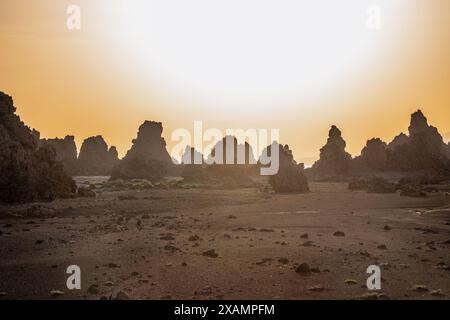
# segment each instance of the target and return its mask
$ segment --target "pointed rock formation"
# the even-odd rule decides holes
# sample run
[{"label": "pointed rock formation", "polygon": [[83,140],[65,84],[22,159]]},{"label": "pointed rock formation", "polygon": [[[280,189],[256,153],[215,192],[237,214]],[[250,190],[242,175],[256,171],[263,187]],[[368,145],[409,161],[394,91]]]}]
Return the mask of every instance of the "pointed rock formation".
[{"label": "pointed rock formation", "polygon": [[148,160],[159,160],[165,163],[172,163],[171,158],[169,154],[166,149],[166,143],[162,135],[163,130],[162,123],[158,122],[149,121],[145,121],[140,127],[138,133],[137,138],[132,141],[132,147],[127,153],[124,159],[125,160],[131,159],[139,157]]},{"label": "pointed rock formation", "polygon": [[162,179],[173,166],[171,158],[166,149],[166,143],[162,135],[163,128],[161,122],[145,121],[140,127],[138,133],[137,138],[132,141],[132,146],[123,159],[118,165],[113,168],[111,176],[112,179],[126,179],[143,178],[153,180]]},{"label": "pointed rock formation", "polygon": [[256,164],[256,160],[253,154],[252,148],[248,142],[244,142],[244,144],[238,143],[237,137],[229,136],[225,136],[223,139],[216,143],[216,144],[211,151],[211,153],[208,158],[208,162],[215,160],[215,163],[219,165],[221,164],[234,165],[249,165]]},{"label": "pointed rock formation", "polygon": [[187,165],[196,164],[201,165],[205,162],[204,161],[203,155],[194,148],[189,146],[186,146],[185,150],[181,158],[181,164]]},{"label": "pointed rock formation", "polygon": [[304,173],[304,164],[297,164],[288,145],[282,146],[275,142],[266,148],[262,153],[265,154],[270,155],[273,148],[279,148],[279,169],[277,174],[269,176],[269,184],[271,185],[275,192],[290,193],[300,193],[309,192],[308,181]]},{"label": "pointed rock formation", "polygon": [[47,146],[51,148],[55,151],[57,160],[61,161],[63,165],[64,169],[67,174],[72,176],[77,174],[77,149],[74,136],[67,136],[63,139],[56,138],[52,139],[44,139],[40,140],[40,146]]},{"label": "pointed rock formation", "polygon": [[408,142],[393,149],[391,153],[389,153],[389,163],[392,168],[402,170],[411,170],[434,169],[445,168],[448,164],[448,160],[446,154],[447,147],[443,141],[443,139],[436,128],[428,124],[427,119],[419,109],[418,111],[412,114],[409,129],[409,135]]},{"label": "pointed rock formation", "polygon": [[78,174],[84,176],[106,176],[111,174],[112,168],[118,164],[119,162],[118,154],[116,149],[113,145],[108,151],[108,146],[102,136],[96,136],[85,139],[81,147],[78,162]]},{"label": "pointed rock formation", "polygon": [[399,146],[406,144],[409,142],[409,137],[405,134],[403,133],[401,133],[395,137],[388,145],[387,147],[388,149],[392,150],[398,147]]},{"label": "pointed rock formation", "polygon": [[56,160],[56,155],[54,150],[46,146],[39,147],[38,139],[39,135],[36,131],[31,131],[20,119],[15,113],[16,109],[10,96],[0,92],[0,202],[30,202],[40,200],[52,200],[58,197],[68,197],[73,196],[76,188],[74,181],[64,173],[62,163]]},{"label": "pointed rock formation", "polygon": [[329,136],[327,142],[325,146],[321,148],[320,153],[320,158],[312,167],[312,171],[319,174],[324,175],[343,175],[347,173],[349,169],[351,161],[351,155],[345,151],[346,143],[342,137],[341,132],[337,127],[333,125],[329,132]]},{"label": "pointed rock formation", "polygon": [[374,138],[367,141],[366,145],[363,149],[360,156],[353,160],[354,168],[357,170],[385,170],[387,167],[387,146],[385,142],[378,138]]},{"label": "pointed rock formation", "polygon": [[208,167],[204,163],[203,155],[192,147],[187,146],[182,156],[181,161],[182,166],[181,175],[186,182],[200,182],[205,181],[208,177]]},{"label": "pointed rock formation", "polygon": [[222,140],[218,141],[212,149],[210,154],[205,162],[207,163],[206,170],[209,178],[215,180],[228,187],[249,187],[255,185],[250,176],[256,175],[256,163],[251,146],[246,142],[242,144],[238,142],[237,138],[232,136],[225,136]]}]

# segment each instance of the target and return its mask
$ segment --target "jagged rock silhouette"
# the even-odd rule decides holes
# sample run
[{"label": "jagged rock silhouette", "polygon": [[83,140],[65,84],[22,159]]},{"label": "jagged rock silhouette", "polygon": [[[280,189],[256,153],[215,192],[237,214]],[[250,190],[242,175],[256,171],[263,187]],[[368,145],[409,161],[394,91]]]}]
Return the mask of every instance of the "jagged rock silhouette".
[{"label": "jagged rock silhouette", "polygon": [[348,173],[352,159],[350,154],[345,151],[346,144],[345,140],[341,137],[341,131],[337,127],[333,125],[329,132],[329,136],[327,142],[325,146],[321,148],[320,153],[320,157],[318,161],[316,161],[312,167],[312,171],[319,174],[326,175],[344,175]]},{"label": "jagged rock silhouette", "polygon": [[388,145],[387,148],[391,150],[392,150],[398,147],[399,146],[406,144],[409,142],[409,138],[406,134],[402,133],[401,133],[395,137],[394,138]]},{"label": "jagged rock silhouette", "polygon": [[288,145],[283,146],[275,142],[274,142],[263,151],[263,154],[270,156],[274,147],[279,149],[279,169],[277,174],[269,176],[269,184],[271,185],[275,192],[290,193],[300,193],[309,192],[308,181],[304,173],[304,163],[297,164]]},{"label": "jagged rock silhouette", "polygon": [[389,166],[393,169],[406,171],[410,170],[433,169],[439,169],[448,167],[448,159],[446,153],[446,146],[441,135],[435,127],[429,125],[426,118],[420,109],[411,115],[411,121],[408,129],[409,133],[408,142],[393,148],[389,155]]},{"label": "jagged rock silhouette", "polygon": [[253,154],[253,150],[249,143],[245,141],[244,144],[238,142],[238,138],[231,136],[225,136],[222,140],[218,141],[214,147],[212,148],[211,153],[208,157],[208,161],[212,161],[212,159],[215,159],[215,163],[219,165],[222,164],[233,165],[252,165],[256,164],[256,160]]},{"label": "jagged rock silhouette", "polygon": [[108,149],[108,146],[102,136],[96,136],[85,139],[80,149],[80,152],[78,160],[78,174],[80,175],[93,176],[110,175],[113,167],[119,164],[118,152],[114,146]]},{"label": "jagged rock silhouette", "polygon": [[357,170],[376,170],[380,171],[386,169],[388,164],[387,163],[388,158],[387,151],[387,146],[385,142],[378,138],[374,138],[367,141],[366,145],[363,149],[360,156],[355,158],[353,161],[353,167]]},{"label": "jagged rock silhouette", "polygon": [[63,139],[58,138],[50,139],[41,139],[39,143],[42,146],[47,146],[51,148],[56,152],[56,156],[57,160],[61,161],[63,165],[64,169],[67,174],[72,176],[77,174],[77,149],[74,136],[67,136]]},{"label": "jagged rock silhouette", "polygon": [[208,168],[206,164],[205,166],[203,155],[192,147],[187,146],[182,156],[181,161],[182,168],[181,175],[186,182],[203,182],[208,179]]},{"label": "jagged rock silhouette", "polygon": [[248,142],[238,143],[238,138],[231,136],[226,136],[216,143],[207,159],[205,160],[208,165],[206,169],[209,178],[218,182],[227,187],[247,187],[254,186],[254,183],[251,177],[255,175],[257,170],[256,161],[254,157],[252,149]]},{"label": "jagged rock silhouette", "polygon": [[31,131],[20,119],[15,113],[16,109],[14,106],[12,98],[4,93],[0,91],[0,202],[29,202],[39,200],[52,200],[59,197],[69,197],[73,196],[76,189],[74,181],[64,172],[62,163],[56,159],[56,154],[55,150],[46,146],[39,147],[38,136],[37,131]]},{"label": "jagged rock silhouette", "polygon": [[166,149],[166,143],[162,136],[163,128],[161,122],[145,121],[140,127],[136,138],[132,142],[132,146],[120,163],[112,169],[111,179],[123,179],[144,178],[152,180],[157,180],[163,178],[171,169],[173,164],[170,156]]}]

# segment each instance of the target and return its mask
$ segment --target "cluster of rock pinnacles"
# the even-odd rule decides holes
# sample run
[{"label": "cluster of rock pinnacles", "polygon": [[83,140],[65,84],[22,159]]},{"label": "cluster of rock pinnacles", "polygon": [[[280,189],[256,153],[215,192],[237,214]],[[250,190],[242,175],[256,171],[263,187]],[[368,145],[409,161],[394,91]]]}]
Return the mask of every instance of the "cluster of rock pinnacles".
[{"label": "cluster of rock pinnacles", "polygon": [[[231,137],[234,142],[234,155],[240,149],[245,150],[245,164],[223,165],[205,165],[204,157],[191,147],[187,147],[180,166],[175,166],[166,148],[166,143],[162,137],[163,127],[160,122],[146,121],[140,126],[136,139],[132,140],[132,146],[123,159],[119,159],[117,149],[113,146],[109,147],[102,136],[89,137],[83,142],[78,155],[74,136],[67,136],[63,139],[40,139],[39,132],[26,126],[15,113],[16,109],[10,96],[0,92],[0,202],[25,202],[70,197],[76,193],[76,186],[71,177],[76,175],[97,176],[104,175],[116,179],[146,178],[151,180],[160,179],[169,174],[179,174],[187,181],[224,181],[233,186],[252,185],[252,176],[259,174],[258,168],[262,164],[253,158],[253,153],[249,144],[238,144],[236,138]],[[309,190],[306,175],[315,176],[333,176],[365,171],[438,169],[449,170],[450,146],[445,144],[442,137],[435,127],[428,125],[426,118],[420,110],[412,114],[409,135],[401,133],[388,144],[377,138],[369,140],[359,156],[355,158],[345,151],[346,143],[342,137],[341,132],[335,125],[331,127],[326,145],[320,150],[320,159],[309,169],[305,170],[303,164],[297,164],[289,147],[274,143],[266,148],[265,153],[275,148],[279,148],[279,172],[269,178],[269,182],[276,192],[305,192]],[[218,148],[223,148],[226,137],[213,148],[211,157]],[[192,164],[196,158],[200,160],[200,165]]]}]

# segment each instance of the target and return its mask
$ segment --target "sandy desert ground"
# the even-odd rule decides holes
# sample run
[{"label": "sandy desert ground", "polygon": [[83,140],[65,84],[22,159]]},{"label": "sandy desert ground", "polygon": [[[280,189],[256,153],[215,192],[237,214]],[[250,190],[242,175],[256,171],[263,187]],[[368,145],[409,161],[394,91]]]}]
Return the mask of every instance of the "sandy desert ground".
[{"label": "sandy desert ground", "polygon": [[[133,299],[364,299],[448,299],[450,292],[450,198],[441,192],[431,194],[426,198],[403,197],[398,194],[375,194],[348,191],[346,183],[310,183],[311,194],[276,194],[254,188],[233,190],[197,189],[154,189],[138,191],[126,190],[100,192],[96,198],[77,198],[38,204],[0,207],[0,299],[99,299],[125,295]],[[382,267],[382,290],[374,292],[366,289],[367,267],[374,264]],[[69,291],[66,286],[66,267],[77,264],[81,268],[82,290]],[[296,267],[305,262],[311,268],[309,273],[296,273]]]}]

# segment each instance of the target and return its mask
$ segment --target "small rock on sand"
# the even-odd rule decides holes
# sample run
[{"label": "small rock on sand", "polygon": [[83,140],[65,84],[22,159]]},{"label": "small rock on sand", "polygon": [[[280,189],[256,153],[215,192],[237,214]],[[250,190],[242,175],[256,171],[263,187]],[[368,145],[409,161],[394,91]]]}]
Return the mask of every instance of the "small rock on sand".
[{"label": "small rock on sand", "polygon": [[333,235],[333,236],[340,237],[344,237],[345,235],[346,234],[342,231],[336,231]]},{"label": "small rock on sand", "polygon": [[211,250],[208,250],[202,253],[202,255],[213,258],[217,258],[218,256],[218,255],[215,251],[214,249],[209,249]]},{"label": "small rock on sand", "polygon": [[50,293],[50,295],[54,297],[63,295],[64,293],[63,291],[59,290],[51,290]]},{"label": "small rock on sand", "polygon": [[110,297],[110,300],[129,300],[130,298],[128,294],[122,290],[118,290],[118,291],[113,292]]},{"label": "small rock on sand", "polygon": [[295,269],[296,273],[303,275],[309,275],[311,273],[311,269],[309,265],[306,263],[302,263]]},{"label": "small rock on sand", "polygon": [[427,292],[430,290],[426,287],[428,286],[422,285],[414,285],[413,290],[417,292]]},{"label": "small rock on sand", "polygon": [[307,288],[306,290],[312,292],[321,292],[325,290],[325,288],[323,286],[317,285],[316,286],[312,286]]}]

